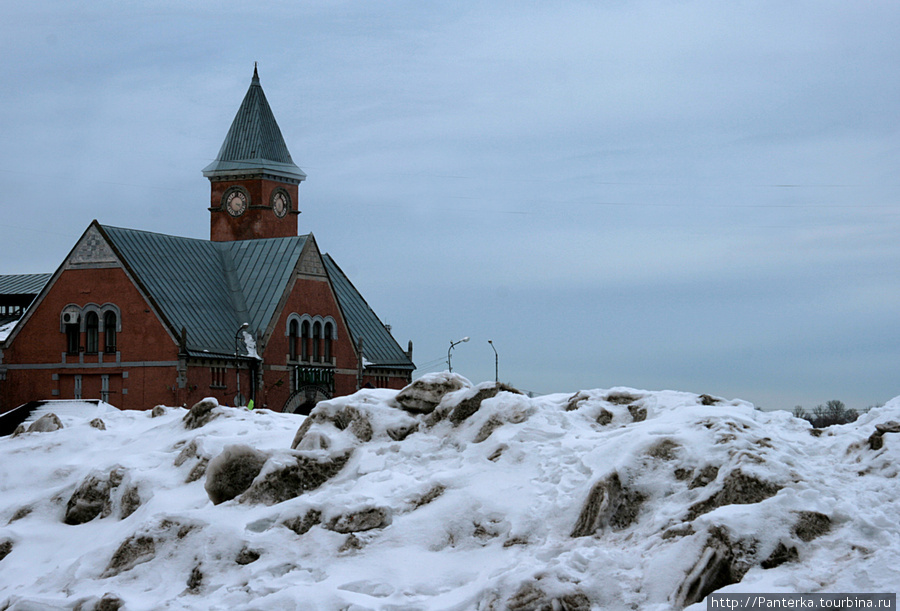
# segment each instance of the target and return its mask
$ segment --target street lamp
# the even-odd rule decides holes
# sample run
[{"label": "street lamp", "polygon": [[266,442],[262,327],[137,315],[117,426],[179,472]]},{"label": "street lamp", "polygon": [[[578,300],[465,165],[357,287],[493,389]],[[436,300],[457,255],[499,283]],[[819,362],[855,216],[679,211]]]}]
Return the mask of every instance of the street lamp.
[{"label": "street lamp", "polygon": [[499,359],[497,351],[493,344],[492,340],[488,340],[488,342],[491,346],[495,353],[495,383],[499,383],[498,367],[498,363]]},{"label": "street lamp", "polygon": [[468,342],[470,338],[467,336],[455,342],[451,341],[450,346],[448,350],[448,356],[447,360],[449,370],[452,374],[451,353],[452,349],[457,345],[464,342]]},{"label": "street lamp", "polygon": [[240,391],[239,354],[239,339],[242,332],[249,327],[249,322],[244,322],[235,333],[235,357],[236,379],[236,384],[237,392],[236,403],[242,402],[242,399]]}]

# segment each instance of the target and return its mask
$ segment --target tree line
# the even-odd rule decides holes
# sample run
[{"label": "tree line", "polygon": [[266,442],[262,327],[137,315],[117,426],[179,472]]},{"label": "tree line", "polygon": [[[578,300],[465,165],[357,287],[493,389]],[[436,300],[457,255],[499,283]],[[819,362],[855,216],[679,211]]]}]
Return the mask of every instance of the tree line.
[{"label": "tree line", "polygon": [[847,408],[845,404],[839,400],[831,400],[823,404],[818,405],[809,412],[800,405],[795,406],[792,413],[795,417],[802,418],[808,421],[816,428],[823,428],[837,424],[843,424],[855,421],[860,416],[856,410]]}]

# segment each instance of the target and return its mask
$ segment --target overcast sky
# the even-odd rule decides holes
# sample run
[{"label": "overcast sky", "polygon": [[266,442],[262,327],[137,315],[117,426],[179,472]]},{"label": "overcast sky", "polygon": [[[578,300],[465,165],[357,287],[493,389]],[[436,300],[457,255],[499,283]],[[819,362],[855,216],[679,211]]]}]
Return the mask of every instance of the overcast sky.
[{"label": "overcast sky", "polygon": [[900,77],[900,2],[774,1],[479,3],[370,2],[37,2],[5,3],[0,35],[3,81],[0,91],[0,274],[53,272],[94,217],[105,224],[200,238],[209,236],[209,184],[200,171],[215,157],[258,63],[261,83],[296,163],[309,175],[300,188],[300,233],[314,232],[321,249],[332,254],[404,347],[413,339],[419,374],[444,368],[450,340],[471,336],[453,352],[453,369],[477,382],[495,377],[490,338],[499,352],[500,379],[538,393],[616,386],[681,390],[747,399],[769,410],[842,399],[851,407],[866,407],[900,394]]}]

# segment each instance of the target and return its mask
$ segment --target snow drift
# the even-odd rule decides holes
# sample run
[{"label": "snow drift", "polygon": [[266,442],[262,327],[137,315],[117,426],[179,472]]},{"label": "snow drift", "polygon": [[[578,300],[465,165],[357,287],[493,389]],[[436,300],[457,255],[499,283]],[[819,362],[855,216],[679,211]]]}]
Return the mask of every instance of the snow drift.
[{"label": "snow drift", "polygon": [[893,592],[900,581],[900,506],[898,486],[900,399],[849,424],[818,431],[785,412],[762,412],[745,402],[671,391],[655,392],[618,388],[529,398],[508,387],[487,383],[475,386],[460,376],[444,373],[424,377],[403,391],[371,390],[321,403],[309,417],[222,407],[206,400],[191,410],[157,407],[151,412],[121,412],[110,406],[73,403],[46,407],[33,421],[53,410],[63,428],[36,427],[0,441],[0,609],[265,609],[374,610],[677,609],[700,602],[710,592]]}]

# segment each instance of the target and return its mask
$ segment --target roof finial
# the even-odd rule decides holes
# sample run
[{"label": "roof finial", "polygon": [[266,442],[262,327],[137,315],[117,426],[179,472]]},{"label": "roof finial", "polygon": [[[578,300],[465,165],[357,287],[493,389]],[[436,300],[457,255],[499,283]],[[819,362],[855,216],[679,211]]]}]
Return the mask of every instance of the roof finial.
[{"label": "roof finial", "polygon": [[259,79],[257,69],[257,63],[258,62],[254,61],[254,68],[253,81],[258,83]]}]

